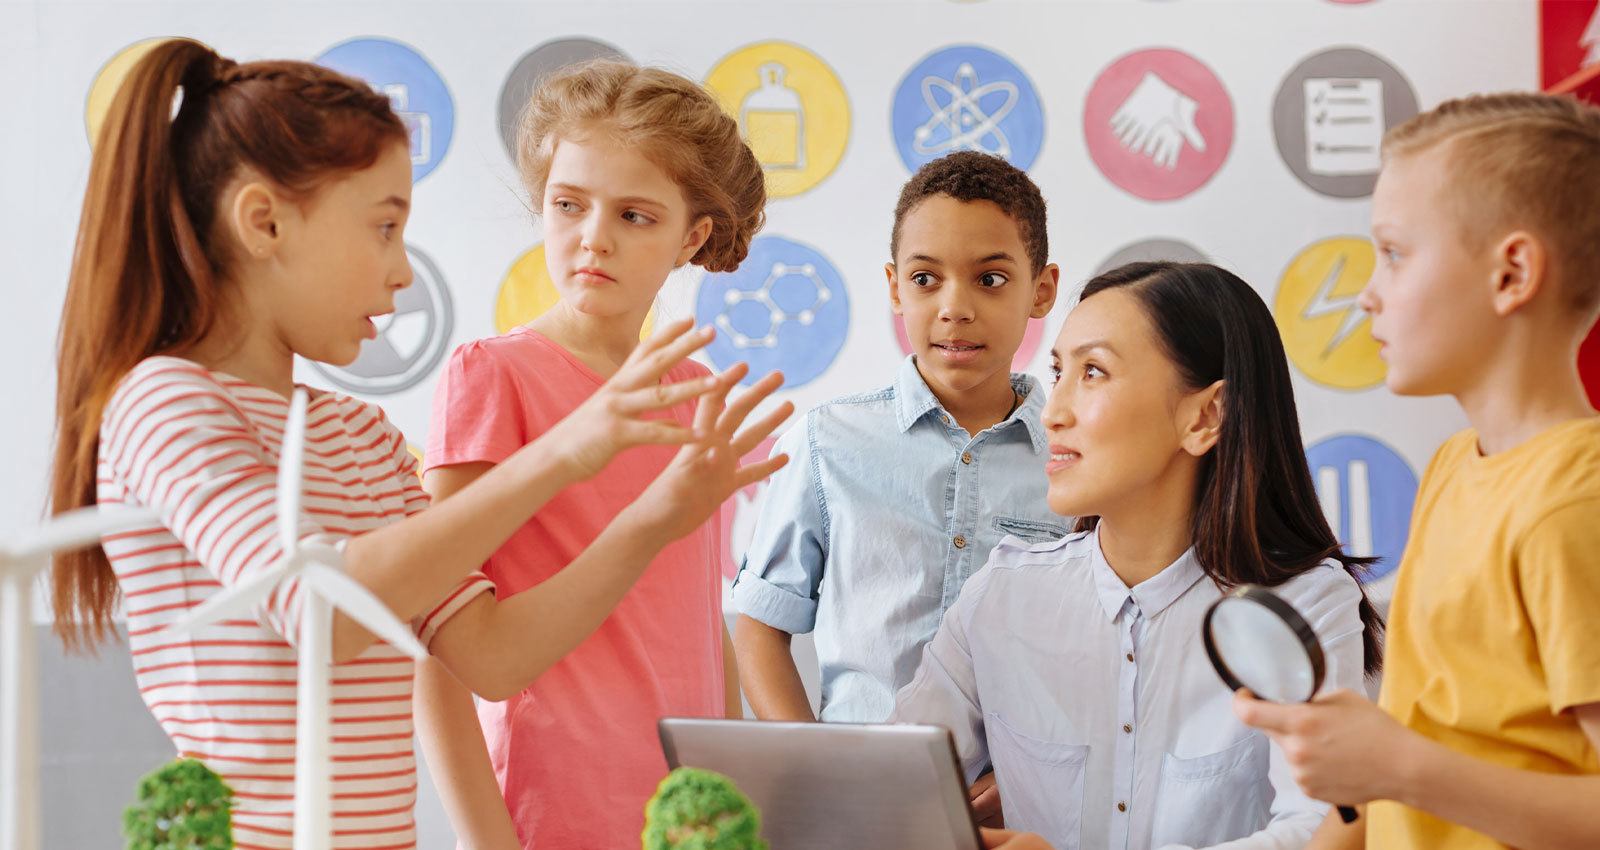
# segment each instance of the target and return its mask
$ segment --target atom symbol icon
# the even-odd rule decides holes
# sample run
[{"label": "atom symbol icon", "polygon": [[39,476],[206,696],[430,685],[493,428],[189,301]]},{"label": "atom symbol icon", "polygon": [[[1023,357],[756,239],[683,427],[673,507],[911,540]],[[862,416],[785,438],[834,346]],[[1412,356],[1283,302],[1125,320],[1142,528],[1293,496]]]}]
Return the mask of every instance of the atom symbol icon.
[{"label": "atom symbol icon", "polygon": [[[980,85],[974,68],[970,62],[962,62],[951,81],[932,75],[923,78],[921,86],[923,99],[932,116],[914,132],[914,148],[919,155],[936,155],[960,149],[969,149],[1008,158],[1012,155],[1010,141],[998,125],[1017,104],[1019,90],[1014,82],[1003,80]],[[996,93],[1004,93],[1006,100],[992,113],[986,113],[980,104],[983,97]],[[929,143],[936,129],[943,129],[950,137],[946,140]],[[941,93],[950,99],[943,107],[939,102]]]}]

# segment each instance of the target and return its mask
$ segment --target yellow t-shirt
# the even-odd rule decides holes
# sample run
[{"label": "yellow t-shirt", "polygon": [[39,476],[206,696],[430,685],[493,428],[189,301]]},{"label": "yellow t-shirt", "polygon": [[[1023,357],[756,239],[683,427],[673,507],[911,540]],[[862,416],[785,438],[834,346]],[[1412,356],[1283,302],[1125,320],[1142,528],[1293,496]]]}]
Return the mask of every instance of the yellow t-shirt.
[{"label": "yellow t-shirt", "polygon": [[[1392,602],[1380,705],[1408,728],[1450,748],[1486,761],[1518,769],[1567,774],[1600,774],[1600,757],[1568,708],[1600,701],[1600,416],[1559,425],[1510,450],[1486,458],[1479,453],[1474,430],[1452,436],[1435,455],[1421,484]],[[1371,850],[1431,848],[1502,850],[1502,842],[1391,801],[1370,805],[1366,846]]]}]

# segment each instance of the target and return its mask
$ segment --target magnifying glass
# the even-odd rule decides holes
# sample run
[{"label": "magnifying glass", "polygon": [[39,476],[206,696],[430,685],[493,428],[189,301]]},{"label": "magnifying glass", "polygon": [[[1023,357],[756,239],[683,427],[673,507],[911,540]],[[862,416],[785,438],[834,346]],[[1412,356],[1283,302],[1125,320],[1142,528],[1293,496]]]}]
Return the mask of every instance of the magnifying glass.
[{"label": "magnifying glass", "polygon": [[[1244,687],[1257,697],[1275,702],[1309,702],[1321,688],[1326,669],[1324,651],[1312,627],[1290,604],[1265,587],[1245,583],[1232,589],[1209,607],[1202,623],[1203,642],[1208,656],[1221,679],[1234,691]],[[1344,823],[1354,822],[1358,815],[1352,806],[1337,806]]]}]

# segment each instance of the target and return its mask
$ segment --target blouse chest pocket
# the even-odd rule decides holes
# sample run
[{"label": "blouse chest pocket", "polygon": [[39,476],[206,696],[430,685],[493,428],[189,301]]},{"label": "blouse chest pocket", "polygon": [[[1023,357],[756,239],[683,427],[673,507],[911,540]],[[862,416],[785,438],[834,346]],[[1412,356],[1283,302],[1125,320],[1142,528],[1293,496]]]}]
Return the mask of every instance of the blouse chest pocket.
[{"label": "blouse chest pocket", "polygon": [[1032,544],[1053,542],[1065,536],[1069,531],[1064,525],[1004,516],[995,516],[992,525],[1001,537],[1009,535],[1018,537]]},{"label": "blouse chest pocket", "polygon": [[1264,828],[1270,819],[1270,807],[1274,794],[1268,778],[1270,744],[1264,735],[1253,733],[1218,752],[1192,758],[1179,758],[1169,753],[1163,757],[1153,822],[1151,846],[1159,848],[1171,844],[1205,847],[1245,836]]},{"label": "blouse chest pocket", "polygon": [[1079,847],[1085,770],[1090,747],[1086,745],[1054,742],[1028,735],[1018,730],[996,713],[988,713],[985,724],[987,740],[1008,828],[1036,832],[1044,836],[1056,850],[1075,850]]}]

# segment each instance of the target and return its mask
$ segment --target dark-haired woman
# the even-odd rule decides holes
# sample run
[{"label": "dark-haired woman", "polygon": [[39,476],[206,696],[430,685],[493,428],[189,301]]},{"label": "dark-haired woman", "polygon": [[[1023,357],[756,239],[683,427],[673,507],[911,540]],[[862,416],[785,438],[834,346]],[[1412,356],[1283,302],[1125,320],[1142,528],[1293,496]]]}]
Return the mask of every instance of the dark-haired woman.
[{"label": "dark-haired woman", "polygon": [[1051,355],[1056,381],[1042,416],[1050,441],[1049,498],[1053,511],[1081,517],[1077,533],[1050,544],[1004,541],[969,582],[926,651],[915,679],[898,694],[894,720],[938,723],[952,729],[969,782],[992,763],[1008,827],[1040,833],[1057,847],[1287,849],[1304,845],[1328,807],[1301,794],[1276,746],[1233,716],[1230,691],[1208,664],[1199,636],[1203,613],[1226,589],[1244,582],[1270,585],[1312,623],[1327,653],[1327,687],[1359,688],[1378,663],[1380,623],[1357,579],[1366,561],[1345,555],[1321,512],[1304,456],[1285,355],[1271,314],[1253,289],[1228,271],[1202,264],[1143,263],[1124,266],[1088,282]]}]

